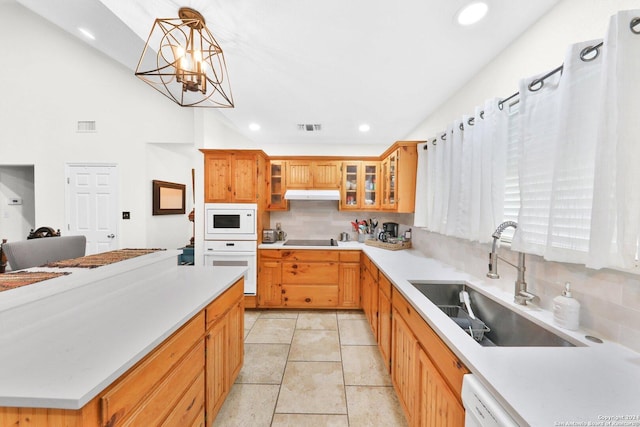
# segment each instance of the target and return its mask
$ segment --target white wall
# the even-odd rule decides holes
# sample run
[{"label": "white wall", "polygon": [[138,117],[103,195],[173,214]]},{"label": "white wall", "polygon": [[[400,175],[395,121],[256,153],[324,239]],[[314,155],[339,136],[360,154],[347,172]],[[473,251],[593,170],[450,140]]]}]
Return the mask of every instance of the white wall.
[{"label": "white wall", "polygon": [[[0,86],[3,100],[0,104],[0,165],[34,164],[35,168],[35,223],[64,229],[64,166],[66,162],[85,163],[116,163],[119,168],[120,189],[119,211],[131,211],[131,221],[120,220],[120,247],[144,247],[154,244],[169,247],[178,247],[185,244],[192,234],[188,226],[170,241],[158,241],[152,232],[157,229],[175,229],[175,225],[167,226],[167,222],[181,225],[182,219],[151,217],[151,179],[166,177],[190,183],[189,149],[195,154],[193,110],[177,106],[133,75],[133,71],[125,68],[92,48],[14,2],[0,1],[0,16],[4,17],[0,30],[0,38],[6,41]],[[177,161],[159,166],[147,161],[147,156],[155,150],[146,148],[149,143],[168,143],[187,144],[177,155]],[[75,133],[78,120],[96,120],[97,133]],[[9,43],[10,39],[21,43]]]},{"label": "white wall", "polygon": [[[506,97],[517,91],[518,79],[553,69],[562,63],[565,50],[569,44],[581,41],[603,38],[611,15],[619,10],[640,9],[640,0],[564,0],[490,63],[472,80],[408,135],[406,139],[426,139],[443,130],[448,123],[466,113],[472,113],[475,106],[490,97]],[[560,293],[566,280],[572,282],[573,295],[582,303],[581,324],[595,335],[605,339],[616,341],[640,352],[640,276],[606,270],[596,271],[577,265],[546,262],[537,256],[527,256],[527,270],[526,277],[531,291],[540,297],[540,305],[550,310],[552,298]],[[430,257],[436,258],[482,278],[486,275],[489,247],[424,231],[413,229],[413,245]],[[489,285],[497,285],[506,291],[513,292],[516,270],[502,262],[500,269],[501,279],[490,281]],[[515,262],[515,254],[503,247],[500,252]]]}]

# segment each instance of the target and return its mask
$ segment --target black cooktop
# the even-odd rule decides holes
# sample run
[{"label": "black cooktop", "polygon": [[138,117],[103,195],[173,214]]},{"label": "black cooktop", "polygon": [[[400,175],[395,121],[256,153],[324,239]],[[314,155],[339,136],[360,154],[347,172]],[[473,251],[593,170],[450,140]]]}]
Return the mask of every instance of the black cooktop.
[{"label": "black cooktop", "polygon": [[338,246],[337,240],[331,239],[322,239],[320,240],[287,240],[284,244],[284,246]]}]

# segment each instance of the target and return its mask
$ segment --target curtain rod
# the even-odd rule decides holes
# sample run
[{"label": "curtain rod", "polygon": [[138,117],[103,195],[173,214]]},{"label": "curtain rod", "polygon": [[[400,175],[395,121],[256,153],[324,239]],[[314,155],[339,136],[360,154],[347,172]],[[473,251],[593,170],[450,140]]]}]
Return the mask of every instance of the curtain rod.
[{"label": "curtain rod", "polygon": [[[528,90],[534,92],[540,90],[544,85],[544,81],[558,72],[563,73],[564,63],[558,67],[552,70],[543,76],[535,79],[528,84]],[[600,50],[604,42],[601,42],[595,45],[585,47],[580,53],[580,59],[584,62],[589,62],[594,60],[599,56]],[[630,21],[629,28],[632,33],[640,35],[640,17],[635,17]],[[501,111],[505,103],[520,95],[519,91],[498,102],[498,107]],[[467,120],[468,125],[473,126],[475,118],[473,117]],[[437,142],[437,137],[430,141],[435,146]],[[441,139],[446,140],[446,132],[440,136]],[[479,115],[484,120],[484,110],[482,110]],[[515,105],[520,102],[517,98],[511,105]],[[460,130],[464,130],[464,126],[461,122],[459,126]],[[428,143],[422,149],[427,150]]]}]

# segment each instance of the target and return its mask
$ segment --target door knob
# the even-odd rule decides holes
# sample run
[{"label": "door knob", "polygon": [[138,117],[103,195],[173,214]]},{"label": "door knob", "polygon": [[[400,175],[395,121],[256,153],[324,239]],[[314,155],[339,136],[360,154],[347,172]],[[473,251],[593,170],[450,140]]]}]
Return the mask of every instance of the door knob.
[{"label": "door knob", "polygon": [[112,233],[112,234],[107,235],[107,237],[111,239],[115,238],[115,234]]}]

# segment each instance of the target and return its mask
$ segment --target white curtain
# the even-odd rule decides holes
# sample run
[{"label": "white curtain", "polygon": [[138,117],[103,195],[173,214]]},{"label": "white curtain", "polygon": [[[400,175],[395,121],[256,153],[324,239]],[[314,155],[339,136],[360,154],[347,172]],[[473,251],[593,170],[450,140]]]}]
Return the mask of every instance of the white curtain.
[{"label": "white curtain", "polygon": [[575,44],[569,48],[565,60],[560,93],[559,126],[558,139],[555,144],[555,159],[551,195],[545,259],[562,262],[585,263],[589,247],[589,237],[591,225],[591,212],[593,197],[594,171],[597,136],[598,110],[594,105],[601,105],[602,92],[600,83],[602,60],[601,50],[591,50],[591,54],[582,58],[581,53],[602,42],[602,39]]},{"label": "white curtain", "polygon": [[603,49],[603,62],[602,80],[603,100],[597,104],[600,110],[593,205],[589,257],[586,265],[593,268],[612,267],[631,268],[636,264],[638,256],[638,241],[640,237],[640,36],[640,24],[630,28],[631,21],[640,17],[640,10],[620,12],[611,18]]}]

